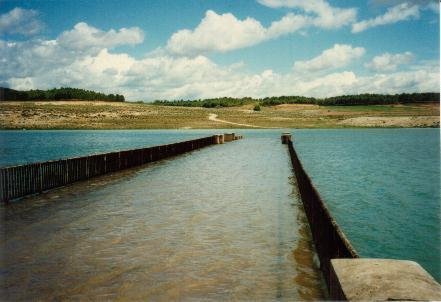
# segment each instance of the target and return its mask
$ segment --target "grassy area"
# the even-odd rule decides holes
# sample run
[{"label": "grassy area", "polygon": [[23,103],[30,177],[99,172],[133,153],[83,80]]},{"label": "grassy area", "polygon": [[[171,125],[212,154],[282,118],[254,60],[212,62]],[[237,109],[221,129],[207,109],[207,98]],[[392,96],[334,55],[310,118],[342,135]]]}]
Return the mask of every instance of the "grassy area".
[{"label": "grassy area", "polygon": [[251,106],[237,110],[222,109],[213,111],[219,115],[219,118],[234,122],[258,125],[265,127],[302,128],[329,128],[374,126],[369,124],[364,124],[363,120],[367,118],[374,118],[378,120],[378,126],[397,127],[403,126],[404,127],[412,126],[423,127],[439,125],[439,104],[433,104],[429,105],[382,105],[360,106],[329,106],[307,105],[280,105],[272,107],[262,107],[261,111],[253,111]]},{"label": "grassy area", "polygon": [[439,104],[376,105],[366,106],[329,106],[307,105],[281,105],[269,107],[261,107],[261,111],[255,111],[253,104],[240,107],[218,108],[176,107],[153,105],[138,103],[74,102],[58,102],[8,102],[0,103],[0,128],[5,129],[140,129],[181,128],[246,128],[246,127],[207,119],[210,114],[216,114],[218,119],[234,123],[247,124],[262,127],[303,128],[377,127],[439,127]]}]

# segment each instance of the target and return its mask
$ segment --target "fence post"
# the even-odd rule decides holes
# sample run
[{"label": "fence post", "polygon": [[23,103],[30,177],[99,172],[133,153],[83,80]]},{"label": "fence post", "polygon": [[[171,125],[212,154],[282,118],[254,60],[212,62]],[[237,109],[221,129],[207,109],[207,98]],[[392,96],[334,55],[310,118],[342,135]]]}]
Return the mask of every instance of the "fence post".
[{"label": "fence post", "polygon": [[9,202],[9,175],[8,168],[7,168],[3,170],[4,172],[4,200],[7,202]]},{"label": "fence post", "polygon": [[43,180],[42,165],[40,162],[38,166],[39,182],[39,192],[41,193],[43,190]]},{"label": "fence post", "polygon": [[295,150],[289,133],[282,134],[282,143],[287,144],[291,160],[292,166],[294,170],[300,195],[311,230],[313,240],[320,262],[320,267],[323,273],[328,289],[330,288],[330,262],[332,258],[358,258],[358,254],[348,241],[331,215],[319,193],[314,186],[310,178],[304,169]]},{"label": "fence post", "polygon": [[0,169],[0,186],[1,184],[0,200],[6,202],[12,199],[34,193],[41,193],[46,190],[68,184],[79,180],[83,180],[100,175],[159,160],[187,152],[214,144],[214,135],[202,138],[145,148],[123,151],[102,154],[79,157],[54,161],[42,162],[13,167],[8,167]]}]

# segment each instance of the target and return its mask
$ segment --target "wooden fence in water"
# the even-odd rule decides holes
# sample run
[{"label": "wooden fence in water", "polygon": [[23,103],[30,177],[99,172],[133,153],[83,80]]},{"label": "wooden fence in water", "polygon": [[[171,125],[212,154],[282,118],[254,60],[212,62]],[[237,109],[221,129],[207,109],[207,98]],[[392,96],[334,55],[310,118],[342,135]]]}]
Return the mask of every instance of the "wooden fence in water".
[{"label": "wooden fence in water", "polygon": [[330,286],[331,266],[330,260],[337,258],[359,258],[358,254],[339,227],[327,208],[323,200],[311,180],[309,176],[305,171],[298,157],[293,145],[292,141],[289,137],[286,142],[288,146],[289,151],[293,168],[295,172],[298,188],[309,223],[314,243],[320,262],[320,267],[322,271],[329,290]]},{"label": "wooden fence in water", "polygon": [[82,180],[109,173],[141,165],[184,153],[217,143],[216,142],[216,135],[187,141],[145,148],[79,157],[10,167],[0,168],[0,201],[7,202],[13,199],[36,193]]}]

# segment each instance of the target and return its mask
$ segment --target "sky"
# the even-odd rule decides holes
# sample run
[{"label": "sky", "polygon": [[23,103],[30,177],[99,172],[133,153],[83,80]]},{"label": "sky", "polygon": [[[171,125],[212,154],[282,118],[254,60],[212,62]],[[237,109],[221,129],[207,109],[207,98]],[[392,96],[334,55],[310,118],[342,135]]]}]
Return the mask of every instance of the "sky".
[{"label": "sky", "polygon": [[0,1],[0,86],[21,90],[72,87],[122,94],[130,101],[193,99],[219,97],[260,97],[290,95],[314,96],[319,98],[346,94],[375,93],[440,92],[440,37],[439,4],[438,0],[341,0],[337,1],[327,0],[157,0],[137,1],[133,0],[49,1]]}]

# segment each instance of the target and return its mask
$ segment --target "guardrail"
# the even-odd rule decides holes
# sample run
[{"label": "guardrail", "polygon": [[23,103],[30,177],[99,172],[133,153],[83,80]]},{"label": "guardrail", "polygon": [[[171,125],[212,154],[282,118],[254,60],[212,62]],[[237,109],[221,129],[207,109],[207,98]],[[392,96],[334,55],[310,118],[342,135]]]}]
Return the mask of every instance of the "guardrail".
[{"label": "guardrail", "polygon": [[0,201],[7,202],[13,199],[32,194],[38,193],[78,181],[109,173],[141,165],[184,153],[218,143],[216,137],[220,137],[215,135],[198,139],[170,144],[138,149],[72,158],[10,167],[0,168]]},{"label": "guardrail", "polygon": [[298,188],[310,227],[314,243],[320,262],[320,267],[322,271],[329,290],[331,275],[331,265],[330,260],[337,258],[359,258],[358,254],[339,227],[337,223],[331,215],[319,193],[313,184],[309,176],[305,171],[298,157],[289,134],[282,135],[282,143],[287,144],[293,168],[295,172]]}]

